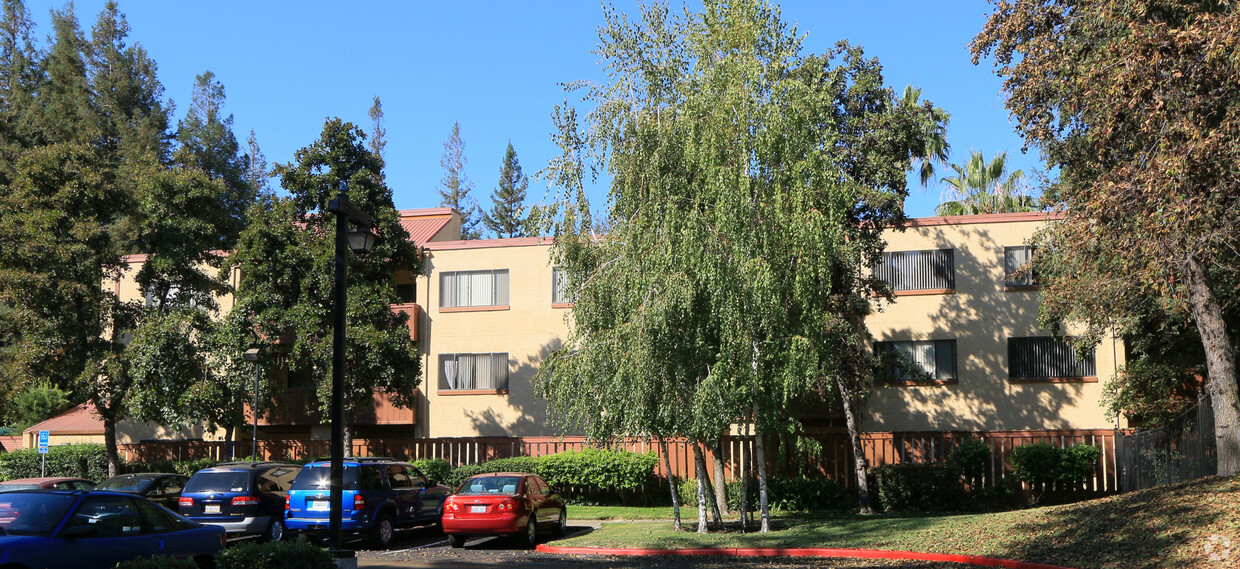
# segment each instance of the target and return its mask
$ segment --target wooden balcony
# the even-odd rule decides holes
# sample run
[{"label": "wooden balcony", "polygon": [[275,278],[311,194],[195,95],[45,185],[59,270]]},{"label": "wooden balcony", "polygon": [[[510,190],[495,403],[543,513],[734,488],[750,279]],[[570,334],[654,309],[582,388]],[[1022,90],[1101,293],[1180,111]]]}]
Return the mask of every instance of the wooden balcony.
[{"label": "wooden balcony", "polygon": [[391,305],[392,312],[402,312],[408,315],[408,324],[410,332],[410,339],[415,342],[418,341],[418,331],[421,314],[421,306],[412,302],[407,304],[397,304]]},{"label": "wooden balcony", "polygon": [[[304,426],[325,424],[329,419],[319,411],[319,402],[313,389],[291,389],[286,390],[282,397],[273,400],[271,409],[257,422],[262,426]],[[375,394],[370,407],[359,410],[355,425],[416,425],[416,414],[414,409],[401,408],[394,405],[389,394],[381,391]],[[415,399],[421,396],[415,390]]]}]

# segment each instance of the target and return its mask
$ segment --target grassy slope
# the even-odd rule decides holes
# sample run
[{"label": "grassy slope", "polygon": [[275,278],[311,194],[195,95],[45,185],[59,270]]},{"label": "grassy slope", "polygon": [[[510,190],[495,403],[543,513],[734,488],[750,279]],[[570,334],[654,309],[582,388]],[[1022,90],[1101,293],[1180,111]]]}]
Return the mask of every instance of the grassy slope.
[{"label": "grassy slope", "polygon": [[[610,523],[590,534],[556,543],[567,546],[647,547],[652,548],[723,547],[825,547],[866,548],[970,554],[1040,562],[1080,568],[1131,568],[1135,569],[1240,567],[1240,479],[1217,478],[1074,504],[991,514],[924,517],[879,517],[785,522],[772,534],[710,534],[702,537],[688,531],[675,533],[668,523]],[[1220,550],[1223,537],[1231,541],[1230,558],[1212,562],[1206,552],[1207,543]],[[595,518],[624,516],[623,512],[611,512]],[[625,517],[641,520],[642,516],[635,513]]]}]

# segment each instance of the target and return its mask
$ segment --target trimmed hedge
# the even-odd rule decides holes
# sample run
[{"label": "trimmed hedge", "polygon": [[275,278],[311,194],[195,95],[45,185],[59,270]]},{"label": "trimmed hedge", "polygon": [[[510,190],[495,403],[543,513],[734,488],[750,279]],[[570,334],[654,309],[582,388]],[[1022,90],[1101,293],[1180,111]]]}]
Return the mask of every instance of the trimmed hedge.
[{"label": "trimmed hedge", "polygon": [[426,476],[430,479],[441,483],[449,478],[452,468],[451,464],[445,460],[437,458],[424,458],[413,461],[412,464]]},{"label": "trimmed hedge", "polygon": [[130,463],[124,467],[123,471],[131,473],[148,472],[175,473],[190,476],[200,470],[214,466],[220,462],[210,458],[202,458],[180,461],[160,460]]},{"label": "trimmed hedge", "polygon": [[[453,469],[445,481],[445,485],[455,488],[468,478],[476,475],[497,472],[528,472],[542,475],[538,468],[540,459],[533,457],[512,457],[492,460],[470,465],[463,465]],[[553,481],[547,480],[550,485],[557,485]]]},{"label": "trimmed hedge", "polygon": [[215,559],[216,569],[335,569],[335,563],[327,550],[307,542],[290,540],[275,542],[256,543],[248,542],[229,546]]},{"label": "trimmed hedge", "polygon": [[621,491],[637,490],[649,481],[658,461],[655,454],[590,448],[579,451],[568,451],[538,458],[538,473],[552,485],[574,487],[588,487]]},{"label": "trimmed hedge", "polygon": [[[100,482],[108,477],[106,449],[101,444],[70,444],[50,447],[46,456],[46,476],[80,477]],[[41,456],[36,449],[24,449],[0,454],[0,480],[8,480],[40,476]]]},{"label": "trimmed hedge", "polygon": [[960,467],[952,461],[934,463],[904,463],[881,466],[872,470],[876,483],[878,497],[883,509],[890,511],[951,511],[963,509],[968,504],[962,483]]}]

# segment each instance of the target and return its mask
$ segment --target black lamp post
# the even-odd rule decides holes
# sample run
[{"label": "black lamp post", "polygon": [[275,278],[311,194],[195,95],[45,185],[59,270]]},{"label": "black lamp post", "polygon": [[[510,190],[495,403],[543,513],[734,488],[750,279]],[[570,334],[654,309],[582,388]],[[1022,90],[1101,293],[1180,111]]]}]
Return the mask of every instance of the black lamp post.
[{"label": "black lamp post", "polygon": [[252,348],[242,353],[245,360],[254,364],[254,385],[252,409],[252,460],[257,460],[257,413],[259,382],[260,377],[259,356],[259,348]]},{"label": "black lamp post", "polygon": [[[353,552],[344,550],[342,546],[343,480],[343,376],[345,357],[345,324],[347,264],[347,248],[359,253],[369,252],[378,238],[368,230],[373,225],[369,216],[352,206],[346,197],[347,183],[341,180],[337,198],[329,202],[328,211],[336,215],[334,295],[333,310],[333,353],[332,376],[331,427],[332,436],[330,476],[331,482],[330,503],[331,513],[329,525],[331,551],[339,566],[343,566],[342,560],[353,558]],[[359,226],[350,230],[350,225]]]}]

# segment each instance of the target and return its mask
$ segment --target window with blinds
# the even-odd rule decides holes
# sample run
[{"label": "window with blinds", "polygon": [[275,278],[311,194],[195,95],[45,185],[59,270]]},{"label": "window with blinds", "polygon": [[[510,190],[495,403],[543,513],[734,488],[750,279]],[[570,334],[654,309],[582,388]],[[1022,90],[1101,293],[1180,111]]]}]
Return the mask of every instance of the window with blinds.
[{"label": "window with blinds", "polygon": [[954,257],[954,250],[950,249],[937,250],[893,252],[884,253],[874,268],[874,274],[889,285],[893,291],[944,290],[955,290]]},{"label": "window with blinds", "polygon": [[449,272],[441,273],[440,308],[496,306],[506,306],[509,302],[509,275],[507,269],[496,270]]},{"label": "window with blinds", "polygon": [[[942,340],[908,341],[891,341],[875,343],[875,352],[880,354],[893,351],[898,352],[921,367],[934,379],[940,381],[957,381],[956,355],[956,339],[944,339]],[[919,377],[900,377],[898,373],[893,373],[891,378],[902,381],[923,379]]]},{"label": "window with blinds", "polygon": [[1004,247],[1005,278],[1004,286],[1012,288],[1033,287],[1037,285],[1035,275],[1030,264],[1032,259],[1033,248],[1029,246]]},{"label": "window with blinds", "polygon": [[1068,339],[1049,337],[1019,337],[1008,339],[1009,380],[1051,380],[1056,379],[1096,377],[1095,356],[1093,348],[1082,360]]},{"label": "window with blinds", "polygon": [[462,353],[460,354],[444,354],[440,356],[441,372],[439,390],[508,390],[508,353]]},{"label": "window with blinds", "polygon": [[573,302],[568,287],[568,275],[567,271],[556,266],[553,270],[553,275],[552,290],[553,294],[552,301],[553,304],[568,304]]}]

